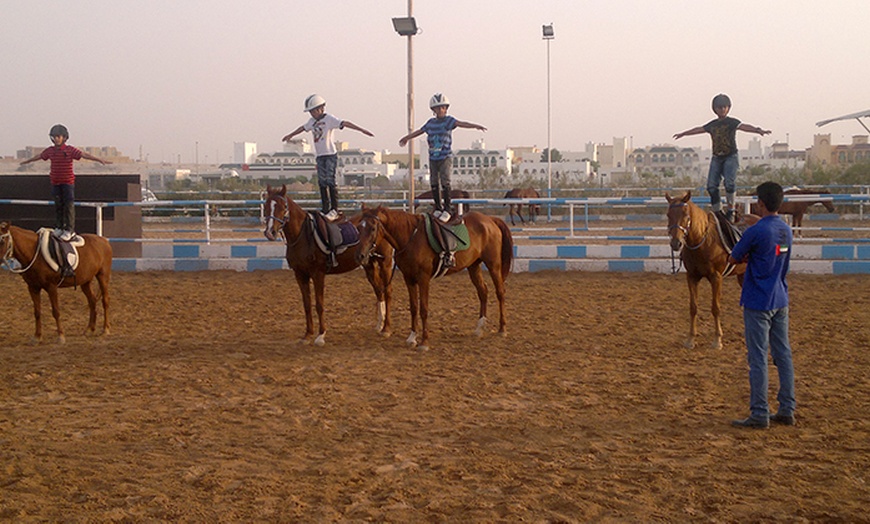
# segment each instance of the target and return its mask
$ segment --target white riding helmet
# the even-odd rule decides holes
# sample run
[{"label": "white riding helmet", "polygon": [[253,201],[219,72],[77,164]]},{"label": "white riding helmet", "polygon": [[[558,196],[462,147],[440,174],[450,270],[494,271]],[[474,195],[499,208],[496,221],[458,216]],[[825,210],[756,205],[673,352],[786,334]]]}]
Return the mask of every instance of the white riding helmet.
[{"label": "white riding helmet", "polygon": [[304,112],[308,112],[318,107],[325,105],[326,103],[325,99],[319,95],[313,94],[306,98],[304,105]]},{"label": "white riding helmet", "polygon": [[431,98],[429,104],[430,110],[440,106],[449,106],[450,102],[446,96],[440,93],[435,93]]}]

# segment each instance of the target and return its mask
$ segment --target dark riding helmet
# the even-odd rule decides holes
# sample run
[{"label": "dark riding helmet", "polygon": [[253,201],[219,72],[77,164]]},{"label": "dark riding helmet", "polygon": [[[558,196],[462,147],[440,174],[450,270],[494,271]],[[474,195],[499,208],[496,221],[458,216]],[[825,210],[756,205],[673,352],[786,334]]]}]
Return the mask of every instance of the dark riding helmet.
[{"label": "dark riding helmet", "polygon": [[57,124],[52,127],[50,131],[49,136],[63,136],[65,139],[69,139],[69,134],[67,128],[63,125]]},{"label": "dark riding helmet", "polygon": [[719,107],[730,107],[732,106],[730,98],[726,95],[720,93],[713,98],[712,103],[712,107],[714,110]]}]

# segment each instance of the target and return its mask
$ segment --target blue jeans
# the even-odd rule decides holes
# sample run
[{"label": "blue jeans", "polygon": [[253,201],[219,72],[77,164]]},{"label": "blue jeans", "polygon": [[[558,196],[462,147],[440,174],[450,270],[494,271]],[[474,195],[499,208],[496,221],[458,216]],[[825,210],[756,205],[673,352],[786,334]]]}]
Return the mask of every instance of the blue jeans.
[{"label": "blue jeans", "polygon": [[745,335],[749,368],[750,396],[750,413],[753,418],[766,420],[769,416],[768,393],[768,346],[779,376],[779,389],[777,397],[779,405],[777,413],[784,415],[793,415],[796,407],[794,384],[794,373],[792,355],[788,337],[789,316],[788,307],[768,311],[744,308]]},{"label": "blue jeans", "polygon": [[714,211],[718,211],[721,206],[721,200],[719,186],[723,179],[728,202],[732,206],[734,203],[734,196],[736,192],[736,178],[739,165],[739,157],[737,153],[723,157],[712,156],[707,181],[706,189],[710,196],[712,207]]},{"label": "blue jeans", "polygon": [[337,154],[335,155],[330,155],[318,156],[316,159],[317,174],[319,187],[329,187],[334,188],[336,184]]}]

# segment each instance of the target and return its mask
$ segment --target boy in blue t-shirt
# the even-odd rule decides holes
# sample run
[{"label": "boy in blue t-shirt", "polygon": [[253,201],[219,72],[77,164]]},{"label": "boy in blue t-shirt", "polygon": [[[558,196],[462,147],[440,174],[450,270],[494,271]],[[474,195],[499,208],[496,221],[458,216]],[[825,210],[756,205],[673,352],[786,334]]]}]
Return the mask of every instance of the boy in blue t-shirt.
[{"label": "boy in blue t-shirt", "polygon": [[710,196],[712,208],[715,213],[721,209],[721,199],[719,191],[719,185],[723,179],[726,192],[727,217],[732,219],[736,192],[736,177],[739,164],[739,155],[736,140],[736,131],[741,131],[755,133],[763,136],[772,132],[750,124],[746,124],[735,118],[728,116],[731,108],[730,98],[724,94],[717,94],[712,101],[712,108],[717,118],[703,125],[672,135],[676,139],[690,135],[710,133],[712,142],[712,156],[708,176],[706,189]]},{"label": "boy in blue t-shirt", "polygon": [[[747,229],[732,251],[729,263],[747,262],[740,302],[744,309],[744,322],[750,383],[750,417],[742,420],[736,420],[731,423],[737,427],[767,428],[770,421],[794,426],[795,401],[793,360],[788,338],[789,310],[788,287],[786,277],[789,269],[792,234],[791,228],[777,215],[784,198],[782,186],[773,182],[765,182],[758,186],[757,193],[762,219]],[[770,416],[768,404],[768,346],[779,375],[778,412]]]},{"label": "boy in blue t-shirt", "polygon": [[437,93],[430,98],[430,108],[436,117],[430,119],[419,129],[410,133],[399,140],[400,147],[404,147],[408,141],[427,133],[429,150],[430,184],[432,190],[435,207],[434,216],[443,222],[448,222],[451,217],[450,190],[450,179],[452,164],[452,130],[457,127],[475,129],[486,131],[484,126],[477,124],[461,121],[447,115],[449,104],[448,98],[441,93]]}]

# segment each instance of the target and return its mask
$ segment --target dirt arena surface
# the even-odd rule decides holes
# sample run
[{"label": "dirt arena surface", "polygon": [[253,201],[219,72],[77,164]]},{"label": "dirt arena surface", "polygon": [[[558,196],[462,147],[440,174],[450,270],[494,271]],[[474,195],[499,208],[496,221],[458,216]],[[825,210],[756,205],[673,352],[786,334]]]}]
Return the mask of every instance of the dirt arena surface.
[{"label": "dirt arena surface", "polygon": [[747,416],[749,388],[736,280],[724,286],[724,350],[710,350],[709,286],[704,283],[698,348],[683,349],[688,313],[685,275],[554,272],[514,274],[507,280],[509,335],[471,338],[476,321],[476,297],[465,273],[439,280],[433,285],[432,348],[426,353],[405,348],[409,318],[405,285],[396,277],[393,336],[385,339],[375,334],[373,297],[361,272],[329,277],[327,286],[328,342],[323,349],[296,343],[303,329],[299,294],[289,271],[113,274],[110,336],[85,338],[86,304],[80,291],[61,292],[68,343],[56,346],[47,299],[43,298],[46,341],[31,346],[32,312],[23,280],[5,271],[0,276],[0,520],[22,522],[632,522],[867,522],[870,503],[870,277],[791,275],[791,335],[797,380],[798,426],[754,430],[732,429],[730,419]]}]

